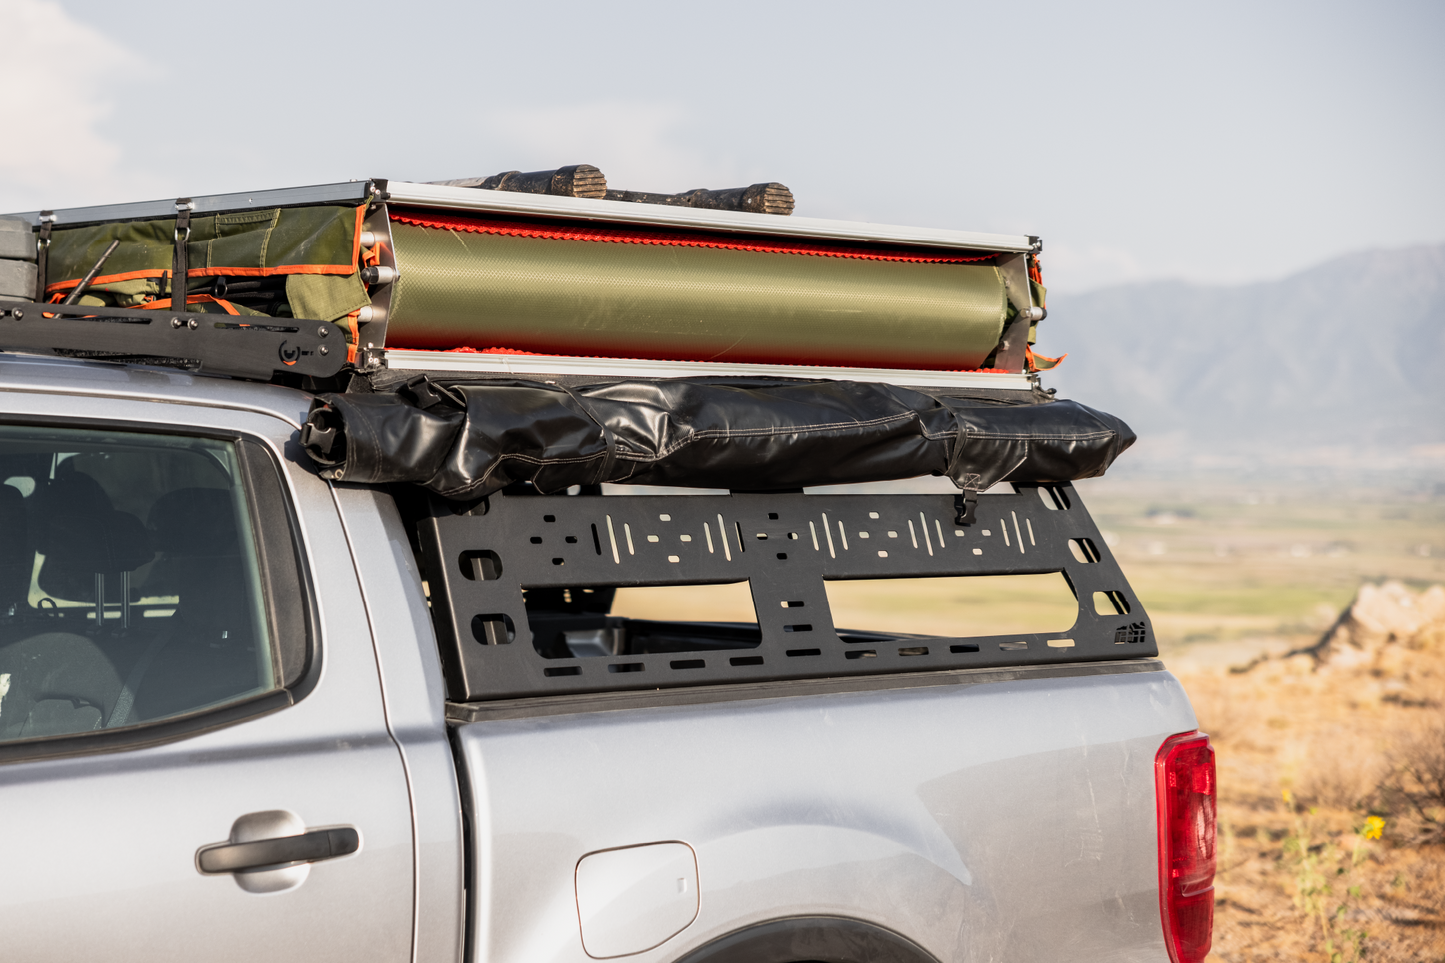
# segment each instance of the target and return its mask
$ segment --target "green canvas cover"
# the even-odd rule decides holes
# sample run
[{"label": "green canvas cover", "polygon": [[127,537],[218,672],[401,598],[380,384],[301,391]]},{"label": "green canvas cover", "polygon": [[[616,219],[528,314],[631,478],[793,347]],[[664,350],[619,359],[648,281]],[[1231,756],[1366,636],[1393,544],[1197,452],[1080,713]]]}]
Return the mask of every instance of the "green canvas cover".
[{"label": "green canvas cover", "polygon": [[[289,278],[327,279],[297,284],[296,300],[306,311],[332,311],[347,305],[329,317],[292,311],[296,316],[332,320],[366,303],[364,288],[357,276],[358,232],[364,208],[331,205],[259,210],[193,217],[187,251],[189,277],[287,277],[287,296],[293,294]],[[114,239],[121,242],[88,289],[82,303],[132,307],[170,296],[169,273],[173,264],[175,218],[56,228],[48,251],[47,292],[52,297],[65,294],[74,287]]]},{"label": "green canvas cover", "polygon": [[366,286],[356,272],[349,275],[296,274],[286,276],[286,295],[293,317],[330,321],[334,321],[371,303]]}]

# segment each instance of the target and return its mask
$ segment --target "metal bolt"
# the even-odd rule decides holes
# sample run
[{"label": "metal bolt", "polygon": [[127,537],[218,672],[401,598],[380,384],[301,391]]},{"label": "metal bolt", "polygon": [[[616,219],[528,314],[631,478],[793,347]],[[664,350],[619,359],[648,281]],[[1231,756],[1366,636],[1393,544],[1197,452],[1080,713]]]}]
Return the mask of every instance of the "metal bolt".
[{"label": "metal bolt", "polygon": [[329,348],[325,345],[320,345],[318,348],[318,353],[324,356],[329,353]]},{"label": "metal bolt", "polygon": [[326,325],[322,325],[318,327],[317,334],[319,337],[323,338],[327,337],[329,333],[329,329]]},{"label": "metal bolt", "polygon": [[188,322],[188,326],[191,330],[195,330],[199,327],[199,323],[197,319],[192,318]]},{"label": "metal bolt", "polygon": [[181,318],[172,317],[171,322],[173,329],[178,329],[183,326],[183,322]]},{"label": "metal bolt", "polygon": [[18,308],[14,308],[12,312],[13,316],[17,321],[23,319],[24,314],[22,309]]}]

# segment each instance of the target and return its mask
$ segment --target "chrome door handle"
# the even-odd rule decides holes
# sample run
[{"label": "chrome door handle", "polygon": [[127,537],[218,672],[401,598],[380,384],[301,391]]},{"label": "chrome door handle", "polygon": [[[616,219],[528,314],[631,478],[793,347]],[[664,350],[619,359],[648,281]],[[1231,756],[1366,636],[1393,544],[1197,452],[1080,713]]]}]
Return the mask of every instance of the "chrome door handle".
[{"label": "chrome door handle", "polygon": [[300,834],[236,843],[224,843],[203,847],[197,852],[197,864],[200,871],[206,874],[223,874],[300,862],[313,862],[351,854],[359,850],[360,842],[359,835],[353,827],[311,830]]}]

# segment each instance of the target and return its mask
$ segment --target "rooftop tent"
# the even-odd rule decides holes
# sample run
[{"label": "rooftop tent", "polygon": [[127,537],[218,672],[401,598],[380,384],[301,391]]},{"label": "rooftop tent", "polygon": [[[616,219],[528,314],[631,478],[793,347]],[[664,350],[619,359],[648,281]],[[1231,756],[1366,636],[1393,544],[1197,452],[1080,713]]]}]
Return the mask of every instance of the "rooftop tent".
[{"label": "rooftop tent", "polygon": [[[607,189],[598,172],[579,169],[480,179],[471,187],[370,182],[194,199],[185,251],[188,310],[316,319],[343,325],[353,344],[391,350],[499,352],[684,362],[758,363],[947,371],[986,369],[1028,370],[1019,333],[1041,317],[1042,287],[1032,283],[1034,239],[849,224],[790,217],[791,197],[781,185],[659,196]],[[79,303],[117,307],[169,307],[175,258],[176,204],[159,202],[58,212],[43,265],[48,301],[72,294],[113,240],[120,242]],[[483,190],[493,180],[514,186]]]}]

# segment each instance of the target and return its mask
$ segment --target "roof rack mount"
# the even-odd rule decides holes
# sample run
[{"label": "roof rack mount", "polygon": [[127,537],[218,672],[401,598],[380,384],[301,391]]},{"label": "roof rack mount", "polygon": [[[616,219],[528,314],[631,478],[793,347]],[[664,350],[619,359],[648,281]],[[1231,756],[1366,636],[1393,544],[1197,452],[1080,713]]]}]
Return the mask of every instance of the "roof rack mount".
[{"label": "roof rack mount", "polygon": [[160,364],[178,364],[204,373],[270,380],[275,374],[294,374],[322,378],[336,376],[348,362],[348,348],[342,328],[325,322],[274,318],[254,318],[212,314],[50,304],[0,298],[0,350],[131,361],[142,359]]}]

